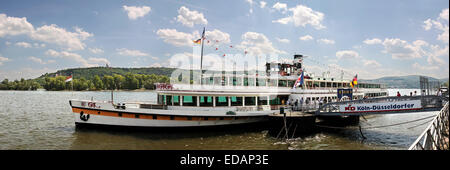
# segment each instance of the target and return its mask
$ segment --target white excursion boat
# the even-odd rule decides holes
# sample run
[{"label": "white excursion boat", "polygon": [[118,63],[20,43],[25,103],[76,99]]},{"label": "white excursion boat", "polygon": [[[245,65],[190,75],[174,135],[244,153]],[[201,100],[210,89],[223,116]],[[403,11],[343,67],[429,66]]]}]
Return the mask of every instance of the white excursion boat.
[{"label": "white excursion boat", "polygon": [[[220,72],[202,74],[201,83],[171,84],[157,84],[157,99],[155,103],[132,102],[115,103],[111,101],[69,100],[73,111],[76,125],[87,124],[121,126],[144,127],[191,127],[233,125],[266,121],[269,115],[279,112],[279,108],[287,105],[296,106],[291,108],[305,112],[316,110],[320,104],[328,102],[338,101],[338,89],[350,89],[351,81],[326,77],[316,77],[306,72],[302,67],[304,55],[294,55],[293,63],[266,63],[266,71],[262,73],[249,73],[245,71],[239,74],[235,71],[231,73]],[[382,84],[364,83],[357,83],[353,89],[353,98],[359,99],[365,97],[380,97],[387,96],[387,91]]]}]

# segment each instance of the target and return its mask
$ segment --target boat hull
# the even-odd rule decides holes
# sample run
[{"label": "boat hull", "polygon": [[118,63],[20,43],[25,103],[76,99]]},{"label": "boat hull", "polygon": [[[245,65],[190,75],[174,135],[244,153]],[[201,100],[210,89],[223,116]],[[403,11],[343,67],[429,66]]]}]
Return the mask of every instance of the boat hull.
[{"label": "boat hull", "polygon": [[162,115],[142,113],[121,111],[93,109],[89,108],[72,107],[73,114],[76,124],[81,125],[85,124],[102,125],[122,126],[137,127],[202,127],[215,126],[232,125],[261,122],[268,120],[268,117],[263,115],[253,116],[189,116],[180,114],[168,115]]}]

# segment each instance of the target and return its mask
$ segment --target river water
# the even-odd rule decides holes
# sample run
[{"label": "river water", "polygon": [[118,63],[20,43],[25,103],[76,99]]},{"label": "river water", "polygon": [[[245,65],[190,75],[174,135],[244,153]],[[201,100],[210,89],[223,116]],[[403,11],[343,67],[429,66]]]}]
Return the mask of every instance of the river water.
[{"label": "river water", "polygon": [[[362,130],[367,139],[363,140],[358,130],[331,130],[293,139],[287,142],[283,142],[268,135],[265,129],[246,131],[238,130],[215,132],[164,132],[126,131],[91,129],[81,129],[75,127],[74,120],[68,101],[70,99],[82,99],[109,100],[111,92],[60,92],[38,91],[0,91],[0,149],[5,150],[49,150],[83,150],[87,149],[102,150],[120,149],[133,150],[164,150],[168,149],[195,150],[207,149],[256,150],[363,150],[388,150],[407,149],[421,133],[428,124],[412,127],[423,123],[424,121],[384,128]],[[438,112],[424,112],[420,113],[379,115],[366,117],[367,121],[361,119],[360,124],[364,127],[387,125],[430,116]],[[149,91],[145,92],[115,92],[114,98],[115,102],[126,101],[155,101],[156,93]],[[392,89],[391,95],[396,93],[397,89]],[[406,94],[408,90],[404,90]]]}]

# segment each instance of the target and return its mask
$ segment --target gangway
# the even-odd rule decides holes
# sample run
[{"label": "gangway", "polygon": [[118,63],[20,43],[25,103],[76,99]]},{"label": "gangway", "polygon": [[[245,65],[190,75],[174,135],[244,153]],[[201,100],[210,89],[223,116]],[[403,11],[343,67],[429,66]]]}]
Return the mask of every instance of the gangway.
[{"label": "gangway", "polygon": [[327,103],[322,105],[316,110],[315,115],[318,116],[354,116],[372,114],[382,114],[405,113],[417,112],[432,111],[439,111],[448,100],[448,98],[434,95],[427,95],[425,96],[415,96],[385,97],[365,99],[354,100],[335,102]]}]

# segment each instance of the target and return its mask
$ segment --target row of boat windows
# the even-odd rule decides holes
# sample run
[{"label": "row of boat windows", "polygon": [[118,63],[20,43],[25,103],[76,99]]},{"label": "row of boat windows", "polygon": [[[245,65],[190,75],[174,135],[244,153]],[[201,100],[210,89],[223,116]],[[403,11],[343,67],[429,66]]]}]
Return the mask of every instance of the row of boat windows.
[{"label": "row of boat windows", "polygon": [[162,104],[172,106],[249,106],[264,105],[268,105],[268,101],[270,105],[278,105],[282,104],[282,98],[276,97],[268,100],[268,96],[257,97],[253,97],[231,96],[215,96],[217,97],[209,96],[184,96],[160,95],[158,98],[158,104]]},{"label": "row of boat windows", "polygon": [[[269,98],[268,96],[251,97],[233,96],[215,96],[217,97],[209,96],[188,96],[166,95],[158,95],[158,104],[161,104],[171,106],[203,106],[207,107],[222,106],[246,106],[269,105],[285,105],[289,98],[289,96],[278,96]],[[327,97],[306,97],[301,99],[305,101],[306,104],[310,103],[306,101],[315,102],[313,101],[318,101],[337,102],[337,96],[329,96]],[[368,97],[374,97],[385,96],[387,95],[386,91],[381,93],[369,93],[365,95]],[[360,99],[366,96],[354,96],[354,99]]]},{"label": "row of boat windows", "polygon": [[[283,87],[293,87],[296,80],[286,80],[270,79],[248,78],[247,77],[241,78],[231,77],[227,78],[215,77],[212,77],[203,79],[203,84],[206,85],[239,86],[260,86]],[[309,80],[306,80],[305,83],[306,88],[327,88],[350,87],[350,83],[334,82],[325,82]],[[381,84],[372,84],[360,83],[355,87],[362,88],[381,88]]]}]

